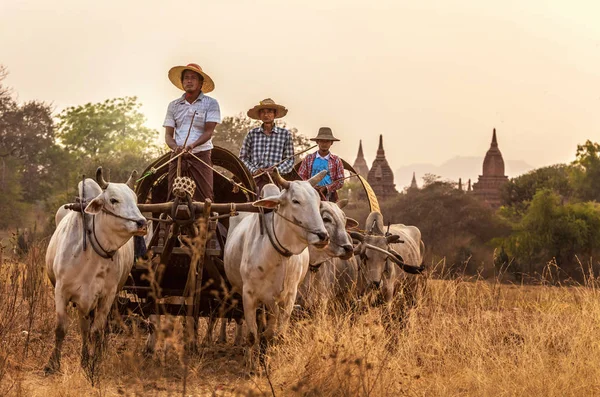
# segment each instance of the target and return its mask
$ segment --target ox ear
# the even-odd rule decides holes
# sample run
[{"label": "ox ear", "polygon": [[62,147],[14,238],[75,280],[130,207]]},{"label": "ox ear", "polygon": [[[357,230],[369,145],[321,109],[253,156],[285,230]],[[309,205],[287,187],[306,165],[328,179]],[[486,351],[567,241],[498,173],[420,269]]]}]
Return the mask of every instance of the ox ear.
[{"label": "ox ear", "polygon": [[358,221],[357,221],[352,218],[347,217],[346,219],[346,223],[345,228],[348,229],[353,229],[358,227],[359,225]]},{"label": "ox ear", "polygon": [[256,207],[261,207],[271,209],[275,208],[280,204],[281,200],[280,196],[270,196],[272,197],[267,197],[253,202],[253,206]]},{"label": "ox ear", "polygon": [[104,199],[100,196],[95,198],[89,203],[85,209],[85,212],[89,214],[98,214],[102,209],[104,205]]},{"label": "ox ear", "polygon": [[337,204],[340,209],[343,209],[348,203],[348,199],[342,199],[338,201]]},{"label": "ox ear", "polygon": [[386,237],[386,240],[387,244],[390,244],[402,242],[400,241],[400,237],[401,236],[393,234],[395,235],[390,235]]},{"label": "ox ear", "polygon": [[126,183],[127,186],[133,191],[135,191],[135,184],[138,174],[137,170],[133,170],[129,178]]}]

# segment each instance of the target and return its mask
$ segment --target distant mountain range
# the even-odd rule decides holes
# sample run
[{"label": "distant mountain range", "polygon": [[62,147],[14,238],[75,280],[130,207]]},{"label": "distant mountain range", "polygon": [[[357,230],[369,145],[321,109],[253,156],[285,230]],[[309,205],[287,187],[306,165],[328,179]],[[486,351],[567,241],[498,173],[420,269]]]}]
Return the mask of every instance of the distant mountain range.
[{"label": "distant mountain range", "polygon": [[[400,191],[411,183],[413,172],[415,172],[418,186],[422,186],[423,182],[422,177],[427,173],[434,174],[440,176],[442,180],[450,180],[457,181],[461,177],[465,188],[469,177],[473,183],[477,181],[479,174],[481,176],[484,157],[463,157],[457,156],[439,165],[423,163],[417,163],[404,166],[396,170],[394,174],[396,189]],[[505,160],[505,173],[510,178],[515,177],[534,169],[534,167],[521,160]]]}]

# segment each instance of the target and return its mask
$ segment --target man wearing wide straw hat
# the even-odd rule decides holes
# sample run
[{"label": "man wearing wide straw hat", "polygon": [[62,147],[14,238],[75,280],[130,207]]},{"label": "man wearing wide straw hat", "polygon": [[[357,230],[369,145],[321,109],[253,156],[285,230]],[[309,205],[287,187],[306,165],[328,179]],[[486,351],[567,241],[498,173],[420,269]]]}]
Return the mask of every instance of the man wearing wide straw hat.
[{"label": "man wearing wide straw hat", "polygon": [[317,136],[310,139],[317,142],[319,147],[318,151],[308,155],[302,162],[298,171],[299,176],[304,180],[307,180],[318,173],[323,170],[327,170],[327,175],[316,187],[324,200],[337,202],[339,198],[337,191],[343,186],[344,180],[344,167],[341,159],[330,152],[330,148],[335,141],[339,141],[339,139],[335,138],[331,129],[327,127],[321,127],[318,132]]},{"label": "man wearing wide straw hat", "polygon": [[249,131],[242,144],[239,157],[255,178],[259,192],[265,184],[270,182],[269,174],[276,168],[280,175],[288,174],[292,170],[294,162],[293,156],[294,152],[293,138],[289,130],[275,125],[275,119],[284,117],[287,113],[287,108],[268,98],[261,101],[247,112],[247,116],[252,119],[262,121],[262,125]]},{"label": "man wearing wide straw hat", "polygon": [[[186,152],[181,158],[181,174],[192,178],[196,184],[196,188],[193,199],[197,201],[202,201],[206,198],[213,199],[213,172],[208,166],[212,166],[211,153],[212,147],[212,135],[217,124],[221,121],[219,104],[214,98],[204,95],[213,90],[215,86],[213,81],[202,69],[199,65],[191,63],[185,66],[176,66],[170,69],[168,75],[171,82],[178,88],[184,91],[183,95],[170,103],[167,112],[163,126],[165,127],[165,142],[172,151],[172,157],[178,154],[182,151]],[[177,173],[177,161],[171,161],[168,174],[169,192],[171,192],[172,185]]]}]

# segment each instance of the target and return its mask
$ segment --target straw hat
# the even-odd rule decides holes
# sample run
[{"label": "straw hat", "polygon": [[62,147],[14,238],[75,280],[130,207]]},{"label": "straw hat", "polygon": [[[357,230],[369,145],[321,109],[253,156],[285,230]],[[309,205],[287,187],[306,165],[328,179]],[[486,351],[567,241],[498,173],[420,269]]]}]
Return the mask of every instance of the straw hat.
[{"label": "straw hat", "polygon": [[318,132],[317,136],[313,138],[309,139],[312,141],[321,140],[335,141],[339,141],[339,139],[335,138],[333,135],[331,128],[327,127],[321,127]]},{"label": "straw hat", "polygon": [[275,118],[282,118],[287,114],[288,110],[282,105],[277,104],[270,98],[262,100],[259,104],[255,106],[247,112],[247,116],[251,118],[256,120],[260,120],[259,113],[261,109],[274,109],[276,113],[275,114]]},{"label": "straw hat", "polygon": [[184,90],[181,80],[182,72],[185,70],[189,70],[193,71],[202,75],[204,79],[202,87],[202,92],[207,93],[213,91],[215,87],[214,83],[210,76],[205,73],[200,66],[194,63],[191,63],[185,66],[176,66],[171,68],[168,73],[168,76],[170,80],[175,86],[181,90]]}]

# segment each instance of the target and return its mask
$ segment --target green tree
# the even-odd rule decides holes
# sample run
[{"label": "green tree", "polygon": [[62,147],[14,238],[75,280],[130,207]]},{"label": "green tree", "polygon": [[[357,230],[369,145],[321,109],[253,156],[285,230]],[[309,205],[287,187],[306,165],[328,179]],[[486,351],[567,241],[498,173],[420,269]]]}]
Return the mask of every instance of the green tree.
[{"label": "green tree", "polygon": [[600,201],[600,144],[587,140],[585,144],[577,146],[576,158],[573,164],[573,183],[578,197],[584,201],[592,201],[590,200]]},{"label": "green tree", "polygon": [[576,260],[577,255],[589,257],[600,248],[600,205],[592,202],[569,203],[563,204],[561,197],[555,192],[549,189],[540,189],[534,196],[532,201],[520,221],[514,225],[514,229],[510,236],[496,240],[502,246],[506,247],[507,253],[517,261],[519,270],[530,274],[541,273],[547,262],[553,259],[569,276],[577,276],[579,265]]},{"label": "green tree", "polygon": [[572,167],[565,164],[558,164],[536,169],[510,180],[504,185],[501,193],[503,204],[515,208],[517,212],[521,212],[525,210],[538,190],[543,189],[549,189],[555,192],[565,199],[571,198],[575,192],[571,180]]},{"label": "green tree", "polygon": [[83,172],[87,175],[92,175],[98,165],[102,165],[111,171],[111,180],[125,180],[132,169],[143,170],[161,152],[156,140],[159,132],[144,126],[145,120],[136,97],[125,97],[107,100],[101,103],[89,104],[67,108],[58,115],[58,129],[57,136],[59,141],[71,156],[75,165],[72,169],[79,175]]},{"label": "green tree", "polygon": [[[20,190],[21,198],[25,201],[31,203],[37,200],[43,200],[51,193],[53,182],[53,170],[60,157],[61,149],[55,144],[54,127],[50,105],[37,101],[30,101],[19,105],[12,96],[10,91],[0,84],[0,156],[14,158],[10,161],[11,171],[20,175],[12,179],[22,185]],[[6,75],[6,69],[0,67],[0,82]],[[8,164],[8,158],[3,163]]]}]

